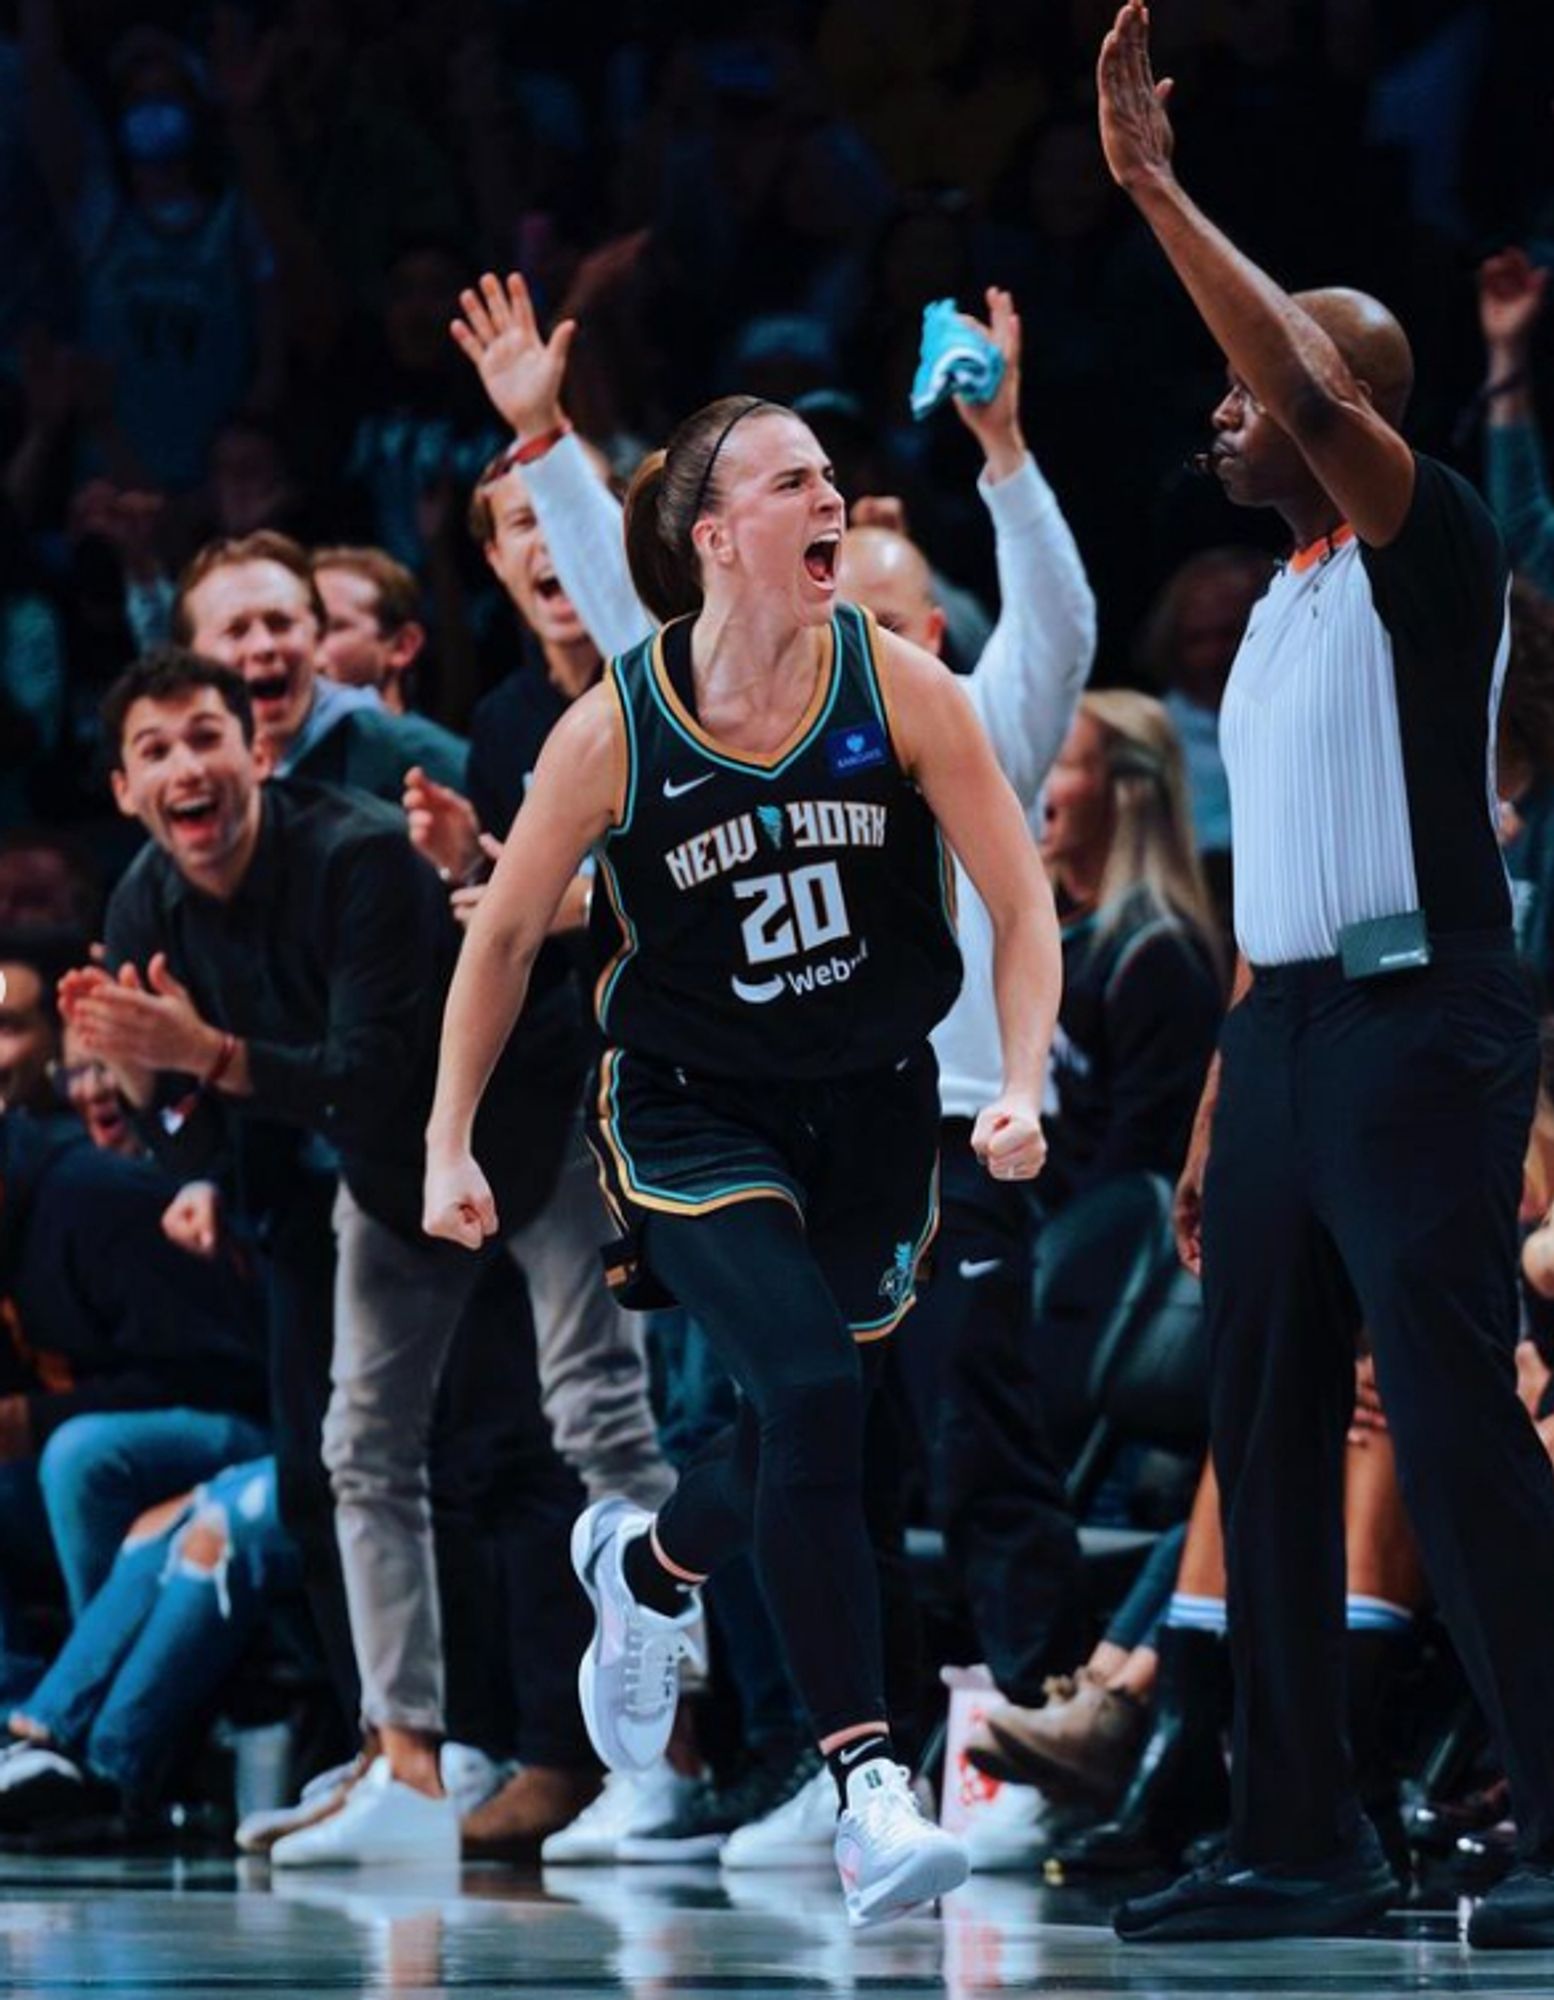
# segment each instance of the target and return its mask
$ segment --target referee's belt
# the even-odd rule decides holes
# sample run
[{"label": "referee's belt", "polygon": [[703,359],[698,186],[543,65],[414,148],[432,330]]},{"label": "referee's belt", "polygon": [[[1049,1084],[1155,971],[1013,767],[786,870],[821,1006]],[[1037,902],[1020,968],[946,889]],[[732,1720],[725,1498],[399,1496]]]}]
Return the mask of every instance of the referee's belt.
[{"label": "referee's belt", "polygon": [[[1431,933],[1429,964],[1402,969],[1391,976],[1426,977],[1432,967],[1442,965],[1514,965],[1517,957],[1514,935],[1508,928]],[[1266,965],[1251,961],[1252,980],[1267,991],[1303,995],[1352,982],[1341,957],[1335,956]]]}]

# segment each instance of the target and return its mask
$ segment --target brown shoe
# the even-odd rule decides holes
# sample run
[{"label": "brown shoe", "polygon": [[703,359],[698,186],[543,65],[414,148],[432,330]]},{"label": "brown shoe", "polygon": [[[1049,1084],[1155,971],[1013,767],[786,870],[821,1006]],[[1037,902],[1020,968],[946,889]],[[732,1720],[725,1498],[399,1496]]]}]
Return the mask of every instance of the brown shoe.
[{"label": "brown shoe", "polygon": [[485,1802],[466,1815],[461,1824],[463,1858],[471,1860],[535,1861],[545,1838],[572,1822],[600,1791],[603,1780],[598,1772],[538,1766],[524,1767]]},{"label": "brown shoe", "polygon": [[[974,1767],[988,1775],[1001,1777],[1004,1782],[1028,1782],[1020,1778],[1006,1777],[1003,1772],[1008,1760],[1002,1747],[989,1728],[985,1713],[965,1738],[964,1753]],[[1089,1667],[1081,1665],[1073,1675],[1047,1676],[1042,1683],[1043,1702],[1040,1712],[1050,1715],[1052,1710],[1072,1700],[1081,1686],[1089,1683],[1092,1678]],[[1000,1699],[995,1712],[999,1713],[1016,1705]],[[1023,1710],[1027,1715],[1038,1711]]]},{"label": "brown shoe", "polygon": [[1007,1704],[988,1713],[984,1729],[992,1749],[977,1741],[968,1744],[968,1757],[975,1767],[1002,1780],[1038,1786],[1055,1797],[1081,1799],[1104,1807],[1116,1802],[1126,1784],[1148,1724],[1147,1710],[1132,1697],[1083,1679],[1070,1699],[1033,1710]]}]

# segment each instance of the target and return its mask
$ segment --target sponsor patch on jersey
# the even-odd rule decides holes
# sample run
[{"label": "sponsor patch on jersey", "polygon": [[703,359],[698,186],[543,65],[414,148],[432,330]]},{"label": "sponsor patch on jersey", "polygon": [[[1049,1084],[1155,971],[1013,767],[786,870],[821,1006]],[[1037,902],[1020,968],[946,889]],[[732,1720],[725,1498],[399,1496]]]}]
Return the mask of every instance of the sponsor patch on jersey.
[{"label": "sponsor patch on jersey", "polygon": [[876,719],[866,719],[854,724],[832,730],[823,741],[829,770],[833,776],[844,776],[859,771],[884,765],[888,760],[888,751],[883,728]]}]

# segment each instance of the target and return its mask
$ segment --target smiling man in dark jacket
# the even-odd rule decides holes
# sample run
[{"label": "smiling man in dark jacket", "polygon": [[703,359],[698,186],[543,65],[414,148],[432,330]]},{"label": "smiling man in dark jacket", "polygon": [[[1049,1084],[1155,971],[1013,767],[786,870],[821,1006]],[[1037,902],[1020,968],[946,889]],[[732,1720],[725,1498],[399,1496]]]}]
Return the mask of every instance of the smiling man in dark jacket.
[{"label": "smiling man in dark jacket", "polygon": [[[339,1161],[331,1396],[323,1430],[365,1727],[377,1733],[382,1760],[339,1815],[281,1840],[271,1853],[276,1864],[458,1855],[458,1815],[443,1791],[437,1755],[445,1721],[442,1640],[428,1497],[427,1452],[434,1394],[453,1333],[482,1266],[420,1233],[423,1140],[444,994],[459,936],[437,873],[408,844],[398,812],[340,790],[280,778],[261,786],[248,690],[227,668],[175,648],[139,661],[119,680],[103,708],[117,800],[153,837],[111,899],[106,940],[116,979],[97,968],[70,976],[61,991],[84,1048],[111,1063],[150,1143],[186,1171],[238,1121],[290,1125],[328,1146]],[[562,1150],[575,1073],[563,1053],[579,1029],[568,1003],[541,1014],[503,1059],[491,1097],[488,1127],[509,1251],[527,1272],[542,1249],[528,1232],[559,1174]],[[555,1787],[570,1818],[598,1786],[590,1763]],[[563,1590],[552,1610],[568,1617],[577,1607]],[[579,1765],[588,1761],[575,1715]],[[545,1289],[534,1265],[537,1311]]]}]

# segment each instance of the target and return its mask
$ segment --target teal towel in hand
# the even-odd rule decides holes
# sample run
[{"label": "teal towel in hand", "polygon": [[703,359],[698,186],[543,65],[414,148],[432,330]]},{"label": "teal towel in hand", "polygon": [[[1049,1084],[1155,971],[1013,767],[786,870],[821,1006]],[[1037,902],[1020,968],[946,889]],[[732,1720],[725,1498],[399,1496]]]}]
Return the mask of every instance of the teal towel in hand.
[{"label": "teal towel in hand", "polygon": [[920,360],[911,391],[911,410],[919,423],[951,395],[980,406],[995,397],[1003,378],[1005,362],[1000,349],[984,332],[961,316],[953,299],[942,299],[924,307]]}]

